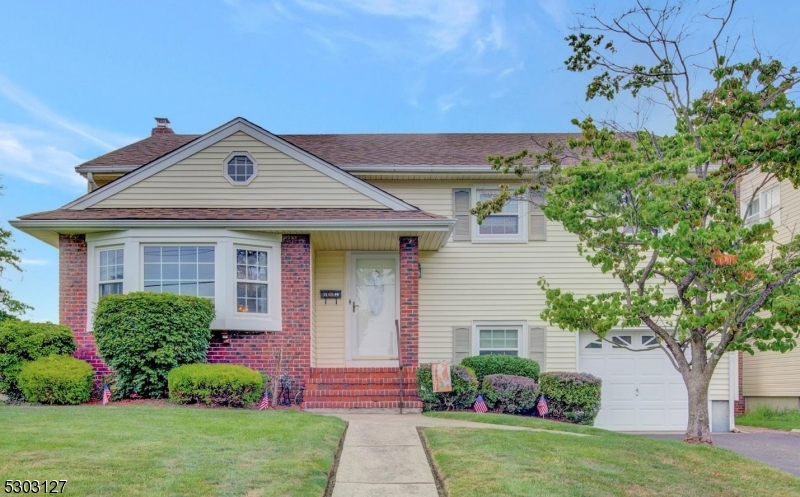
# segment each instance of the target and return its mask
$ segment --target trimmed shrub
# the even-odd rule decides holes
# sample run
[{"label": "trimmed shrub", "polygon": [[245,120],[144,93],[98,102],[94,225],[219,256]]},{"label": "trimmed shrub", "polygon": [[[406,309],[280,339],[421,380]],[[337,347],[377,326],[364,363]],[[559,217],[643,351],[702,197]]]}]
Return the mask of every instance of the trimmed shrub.
[{"label": "trimmed shrub", "polygon": [[537,400],[538,386],[535,380],[526,377],[498,374],[496,375],[487,375],[482,384],[482,392],[488,408],[512,414],[519,414],[529,411],[534,408]]},{"label": "trimmed shrub", "polygon": [[546,397],[548,404],[550,417],[561,419],[577,424],[592,425],[601,407],[601,379],[586,373],[556,372],[549,372],[541,375],[540,382],[540,393]]},{"label": "trimmed shrub", "polygon": [[53,355],[24,363],[18,376],[18,384],[27,401],[48,404],[80,404],[89,400],[94,381],[94,371],[90,363],[68,356]]},{"label": "trimmed shrub", "polygon": [[417,386],[419,399],[424,403],[425,410],[460,410],[469,408],[473,406],[478,394],[478,382],[473,369],[458,365],[450,365],[453,391],[433,393],[431,366],[420,366],[417,370]]},{"label": "trimmed shrub", "polygon": [[485,377],[489,375],[501,374],[506,375],[520,376],[531,378],[535,381],[539,379],[540,367],[536,361],[529,359],[515,356],[499,355],[490,354],[484,355],[468,357],[461,361],[461,365],[471,368],[475,371],[478,381],[482,384]]},{"label": "trimmed shrub", "polygon": [[0,323],[0,393],[4,393],[13,400],[23,400],[23,395],[17,384],[17,378],[23,363],[52,355],[70,355],[76,350],[76,343],[70,327],[49,323],[35,323],[27,321],[11,320],[5,320]]},{"label": "trimmed shrub", "polygon": [[221,364],[191,364],[174,368],[168,375],[169,396],[172,401],[182,404],[196,403],[232,407],[242,407],[259,400],[262,396],[264,381],[261,373],[241,365]]},{"label": "trimmed shrub", "polygon": [[172,369],[181,365],[201,362],[205,360],[211,337],[209,326],[214,317],[214,304],[205,298],[167,293],[134,292],[126,295],[108,295],[100,299],[95,313],[94,332],[98,353],[117,375],[117,388],[114,396],[135,394],[148,398],[162,398],[167,390],[167,376]]}]

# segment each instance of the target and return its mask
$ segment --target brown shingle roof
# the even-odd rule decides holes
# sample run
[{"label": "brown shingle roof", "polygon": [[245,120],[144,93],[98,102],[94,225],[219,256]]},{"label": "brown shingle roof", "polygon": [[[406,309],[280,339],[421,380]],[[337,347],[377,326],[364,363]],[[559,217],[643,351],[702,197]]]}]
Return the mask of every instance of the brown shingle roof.
[{"label": "brown shingle roof", "polygon": [[[331,134],[309,135],[280,135],[280,137],[334,165],[487,165],[487,155],[509,155],[517,153],[526,148],[531,151],[541,150],[548,141],[561,142],[580,135],[564,133],[458,133],[454,134]],[[80,167],[129,165],[142,165],[152,161],[193,140],[201,135],[162,134],[152,136],[82,164]]]},{"label": "brown shingle roof", "polygon": [[414,211],[396,211],[385,209],[300,208],[91,208],[82,210],[59,209],[20,216],[19,220],[28,221],[34,220],[43,221],[68,220],[73,221],[146,220],[212,220],[235,221],[317,221],[404,220],[410,221],[429,220],[446,220],[446,217],[418,210]]}]

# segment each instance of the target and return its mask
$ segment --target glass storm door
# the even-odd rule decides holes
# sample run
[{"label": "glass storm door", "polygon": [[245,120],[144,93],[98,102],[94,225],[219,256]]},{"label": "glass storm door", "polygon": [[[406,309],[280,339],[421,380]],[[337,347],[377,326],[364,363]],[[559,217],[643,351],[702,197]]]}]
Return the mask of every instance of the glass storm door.
[{"label": "glass storm door", "polygon": [[355,362],[366,361],[396,361],[398,356],[397,351],[395,321],[398,316],[398,256],[388,255],[369,254],[371,255],[353,255],[353,287],[351,293],[352,299],[349,303],[350,321],[350,359]]}]

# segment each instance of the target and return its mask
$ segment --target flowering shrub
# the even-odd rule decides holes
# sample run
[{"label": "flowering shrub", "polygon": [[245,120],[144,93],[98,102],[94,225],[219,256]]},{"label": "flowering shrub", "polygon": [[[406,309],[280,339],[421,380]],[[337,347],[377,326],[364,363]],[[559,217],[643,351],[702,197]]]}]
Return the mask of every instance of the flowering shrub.
[{"label": "flowering shrub", "polygon": [[458,365],[451,365],[452,392],[433,392],[431,369],[430,365],[418,367],[417,372],[417,386],[419,399],[424,403],[425,410],[458,410],[471,408],[476,400],[478,392],[478,382],[474,372],[469,368]]},{"label": "flowering shrub", "polygon": [[540,393],[546,396],[549,409],[549,417],[565,420],[577,424],[592,425],[601,407],[601,379],[586,373],[558,372],[549,372],[541,374],[540,381]]},{"label": "flowering shrub", "polygon": [[517,414],[529,411],[535,407],[539,388],[535,380],[525,377],[500,374],[486,376],[482,384],[482,392],[488,408],[508,413]]}]

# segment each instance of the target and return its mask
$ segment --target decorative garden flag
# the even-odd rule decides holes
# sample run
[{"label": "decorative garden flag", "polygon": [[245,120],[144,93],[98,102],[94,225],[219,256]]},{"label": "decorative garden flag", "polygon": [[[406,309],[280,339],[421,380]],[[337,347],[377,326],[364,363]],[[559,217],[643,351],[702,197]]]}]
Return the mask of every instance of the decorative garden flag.
[{"label": "decorative garden flag", "polygon": [[265,393],[261,402],[259,406],[259,410],[263,410],[269,408],[269,402],[268,391],[265,391]]},{"label": "decorative garden flag", "polygon": [[483,395],[478,395],[477,399],[474,405],[474,410],[478,413],[484,413],[488,412],[488,409],[486,404],[482,396]]},{"label": "decorative garden flag", "polygon": [[431,368],[433,388],[433,392],[452,392],[452,384],[450,368],[450,363],[432,363]]},{"label": "decorative garden flag", "polygon": [[537,410],[540,416],[544,417],[549,411],[545,396],[543,395],[542,394],[537,404]]},{"label": "decorative garden flag", "polygon": [[109,388],[108,385],[104,385],[102,397],[102,405],[105,405],[104,406],[110,402],[111,397],[111,393]]}]

